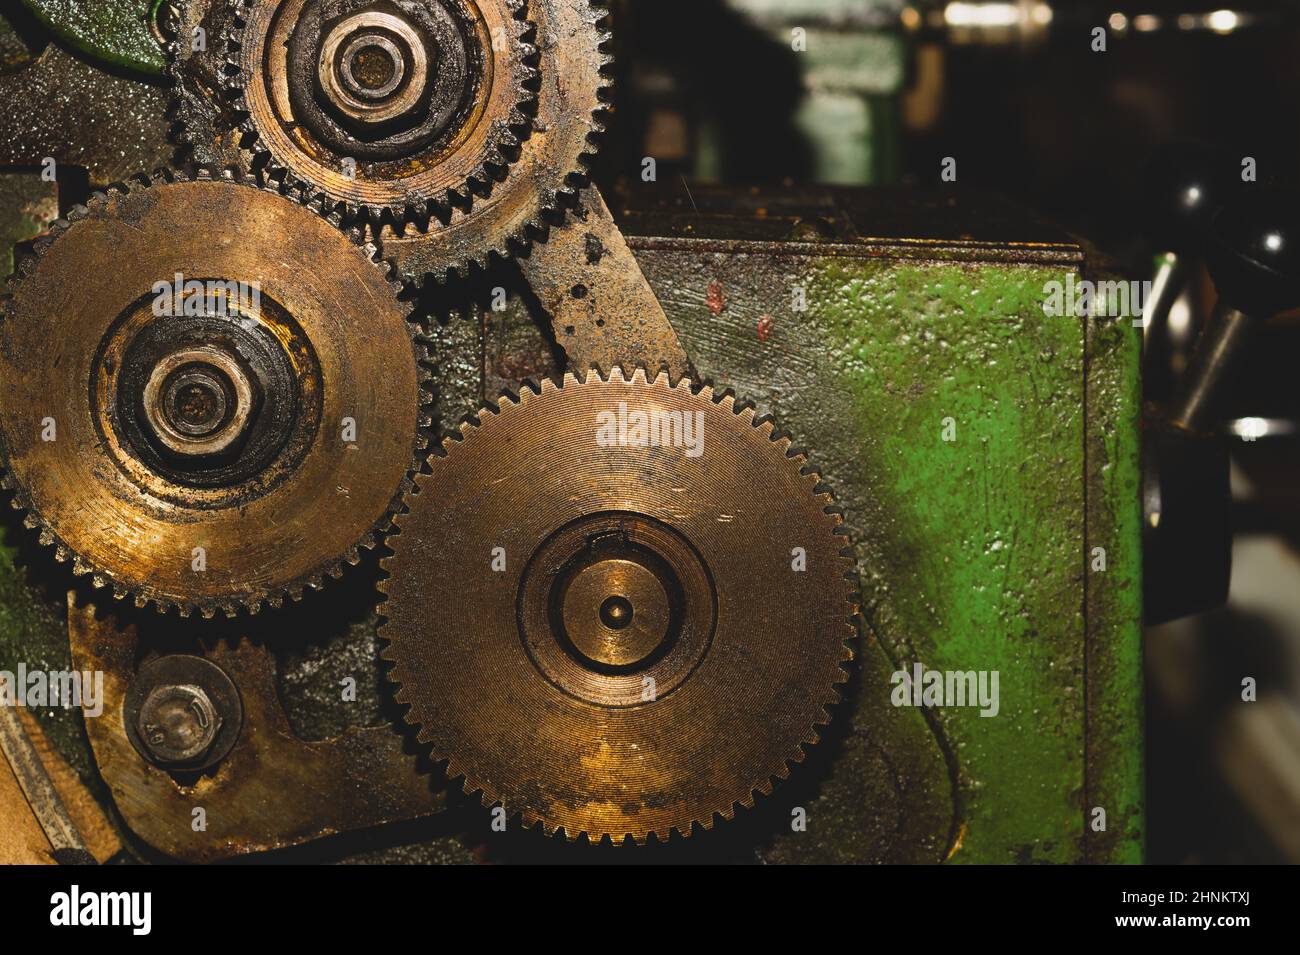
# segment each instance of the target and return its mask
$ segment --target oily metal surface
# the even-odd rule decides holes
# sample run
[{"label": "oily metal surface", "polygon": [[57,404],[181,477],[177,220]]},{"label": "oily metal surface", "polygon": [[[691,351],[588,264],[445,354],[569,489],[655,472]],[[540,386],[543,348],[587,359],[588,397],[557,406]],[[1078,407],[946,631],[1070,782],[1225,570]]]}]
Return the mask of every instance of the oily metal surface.
[{"label": "oily metal surface", "polygon": [[573,202],[595,148],[592,138],[603,130],[604,96],[610,81],[605,72],[613,58],[603,50],[611,37],[604,27],[607,11],[592,0],[530,0],[527,15],[533,25],[539,78],[531,132],[520,144],[517,156],[487,196],[476,199],[469,211],[453,210],[450,221],[385,229],[382,239],[385,255],[391,257],[405,275],[417,279],[430,276],[441,283],[451,274],[465,271],[472,262],[485,266],[493,254],[505,258],[525,248],[563,205]]},{"label": "oily metal surface", "polygon": [[652,369],[666,369],[674,379],[691,374],[690,362],[678,336],[617,225],[599,190],[591,185],[582,191],[565,224],[551,230],[546,242],[534,244],[519,260],[521,270],[552,322],[555,340],[564,349],[569,369],[584,370],[593,366],[606,370],[631,360]]},{"label": "oily metal surface", "polygon": [[[266,647],[245,640],[223,641],[205,652],[203,659],[220,666],[238,687],[244,713],[242,729],[228,756],[212,771],[195,778],[178,777],[141,759],[124,724],[124,704],[148,646],[135,626],[120,622],[68,596],[68,634],[75,666],[104,673],[105,708],[101,717],[84,721],[97,766],[126,825],[152,847],[175,858],[195,862],[208,862],[294,846],[335,834],[430,815],[444,809],[445,795],[404,748],[404,738],[390,727],[353,727],[328,740],[302,740],[293,730],[278,696],[274,660]],[[204,808],[206,829],[194,828],[195,810]]]},{"label": "oily metal surface", "polygon": [[[143,181],[92,199],[89,208],[76,210],[21,268],[3,308],[6,333],[0,355],[0,446],[5,461],[4,484],[56,555],[120,597],[206,615],[299,596],[373,544],[400,503],[423,447],[422,349],[383,267],[335,226],[296,203],[246,181],[202,178]],[[155,284],[179,273],[187,279],[239,282],[259,290],[263,318],[274,304],[287,318],[270,325],[276,335],[298,335],[295,365],[304,411],[290,443],[236,483],[201,487],[159,470],[111,424],[128,413],[113,382],[116,332],[138,321],[148,322],[139,334],[180,322],[177,317],[147,318]]]},{"label": "oily metal surface", "polygon": [[[226,25],[226,49],[208,55],[229,60],[234,69],[225,83],[242,118],[241,129],[255,138],[251,147],[258,163],[264,162],[305,200],[322,200],[329,208],[384,213],[398,220],[409,217],[424,223],[432,216],[445,220],[495,188],[527,128],[536,72],[531,64],[535,50],[527,39],[532,31],[520,0],[454,0],[450,5],[463,12],[469,34],[465,39],[481,62],[481,74],[472,85],[467,113],[449,134],[410,151],[383,158],[366,158],[361,140],[348,151],[314,133],[293,90],[304,80],[295,74],[290,36],[313,11],[312,0],[230,0],[233,16]],[[210,69],[204,57],[189,56],[196,70]],[[434,76],[446,65],[438,61],[431,70]],[[408,7],[421,8],[419,0],[408,0]]]},{"label": "oily metal surface", "polygon": [[153,169],[169,160],[174,148],[167,140],[167,91],[162,87],[95,68],[52,43],[33,61],[10,73],[0,73],[0,101],[8,105],[0,113],[0,165],[38,166],[49,156],[61,164],[86,167],[91,184],[98,187],[124,179],[142,169]]},{"label": "oily metal surface", "polygon": [[[606,380],[593,373],[582,383],[572,375],[506,399],[449,438],[392,537],[381,632],[407,718],[464,789],[551,833],[661,841],[732,817],[803,760],[839,695],[858,607],[851,560],[829,492],[788,438],[729,396],[637,372],[628,381],[617,368]],[[575,684],[541,660],[551,638],[530,608],[532,574],[561,578],[565,570],[548,562],[556,540],[591,521],[591,540],[632,539],[680,568],[675,576],[686,593],[682,637],[688,666],[673,661],[677,644],[652,664],[668,675],[649,699],[621,697],[628,672],[588,669]],[[602,445],[597,429],[614,415],[638,412],[690,416],[700,424],[700,454],[670,446]],[[695,568],[703,568],[714,603],[701,596]],[[796,551],[806,557],[806,570],[797,570]],[[492,568],[495,548],[505,567]]]}]

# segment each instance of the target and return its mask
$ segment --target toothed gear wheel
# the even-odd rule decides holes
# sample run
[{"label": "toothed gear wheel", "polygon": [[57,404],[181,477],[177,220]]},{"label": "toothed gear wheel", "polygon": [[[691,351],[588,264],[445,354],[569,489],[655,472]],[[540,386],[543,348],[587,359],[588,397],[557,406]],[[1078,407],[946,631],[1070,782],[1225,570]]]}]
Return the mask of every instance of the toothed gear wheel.
[{"label": "toothed gear wheel", "polygon": [[465,790],[550,833],[643,842],[729,819],[804,759],[845,679],[858,604],[847,543],[829,491],[774,425],[724,393],[618,371],[550,382],[503,401],[447,438],[390,539],[381,635],[407,719]]},{"label": "toothed gear wheel", "polygon": [[258,166],[263,165],[305,201],[320,201],[326,209],[393,222],[445,220],[488,194],[502,177],[529,131],[536,76],[531,31],[522,0],[231,0],[233,15],[226,29],[227,87]]},{"label": "toothed gear wheel", "polygon": [[519,154],[485,198],[476,199],[470,211],[454,210],[449,220],[385,226],[381,239],[385,252],[409,279],[444,282],[453,275],[466,275],[473,266],[486,267],[493,257],[507,258],[524,253],[533,241],[545,238],[548,227],[564,221],[567,211],[574,207],[597,149],[596,138],[603,133],[612,58],[605,49],[612,37],[605,27],[609,11],[591,0],[529,0],[528,16],[535,29],[538,81],[531,135],[520,143]]},{"label": "toothed gear wheel", "polygon": [[170,7],[167,74],[173,85],[169,114],[172,125],[170,134],[180,147],[179,152],[184,162],[219,168],[240,166],[247,158],[239,146],[245,134],[240,125],[240,117],[226,92],[227,66],[223,49],[236,15],[230,0],[175,0]]},{"label": "toothed gear wheel", "polygon": [[0,307],[5,346],[0,351],[0,448],[4,485],[44,543],[119,598],[207,616],[301,597],[375,544],[403,500],[426,449],[421,429],[428,424],[427,356],[389,270],[370,248],[311,210],[234,173],[159,174],[96,195],[57,224],[14,278]]}]

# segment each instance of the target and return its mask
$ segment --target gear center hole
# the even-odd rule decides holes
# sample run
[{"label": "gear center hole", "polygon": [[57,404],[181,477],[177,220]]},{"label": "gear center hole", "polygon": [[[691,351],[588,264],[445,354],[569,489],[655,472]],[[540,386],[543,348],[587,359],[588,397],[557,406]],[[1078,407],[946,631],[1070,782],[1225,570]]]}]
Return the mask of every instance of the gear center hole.
[{"label": "gear center hole", "polygon": [[611,629],[622,630],[631,624],[634,616],[634,607],[626,597],[619,595],[614,595],[607,598],[601,606],[600,615],[602,622]]}]

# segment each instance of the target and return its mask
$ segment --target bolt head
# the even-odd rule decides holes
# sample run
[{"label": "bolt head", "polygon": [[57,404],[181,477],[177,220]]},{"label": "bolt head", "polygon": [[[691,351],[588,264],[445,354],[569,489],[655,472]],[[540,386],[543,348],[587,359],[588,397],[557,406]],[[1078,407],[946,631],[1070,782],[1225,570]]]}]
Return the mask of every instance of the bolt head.
[{"label": "bolt head", "polygon": [[204,688],[191,684],[163,684],[150,691],[140,709],[137,728],[140,738],[155,761],[160,765],[181,766],[198,762],[210,751],[223,723]]}]

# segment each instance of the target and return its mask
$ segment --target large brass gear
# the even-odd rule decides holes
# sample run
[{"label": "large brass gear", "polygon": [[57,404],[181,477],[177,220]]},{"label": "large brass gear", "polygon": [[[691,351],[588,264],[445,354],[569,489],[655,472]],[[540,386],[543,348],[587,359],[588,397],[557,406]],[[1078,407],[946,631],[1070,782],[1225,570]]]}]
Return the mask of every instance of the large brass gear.
[{"label": "large brass gear", "polygon": [[331,222],[283,196],[230,173],[160,174],[102,193],[58,223],[35,257],[24,263],[3,304],[4,347],[0,351],[0,453],[14,504],[57,555],[122,599],[211,616],[301,597],[376,543],[410,486],[427,443],[420,432],[428,425],[425,351],[386,265]]},{"label": "large brass gear", "polygon": [[[717,814],[728,820],[804,759],[843,683],[858,609],[851,559],[829,492],[774,424],[726,394],[616,369],[608,376],[548,381],[490,409],[448,438],[390,539],[381,634],[408,720],[465,790],[550,833],[642,842],[711,827]],[[638,428],[637,412],[669,428],[688,421],[703,444],[656,440]]]},{"label": "large brass gear", "polygon": [[494,190],[529,130],[536,74],[523,0],[230,0],[234,15],[227,26],[228,86],[256,159],[306,201],[320,201],[327,209],[398,221],[448,220]]}]

